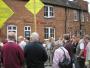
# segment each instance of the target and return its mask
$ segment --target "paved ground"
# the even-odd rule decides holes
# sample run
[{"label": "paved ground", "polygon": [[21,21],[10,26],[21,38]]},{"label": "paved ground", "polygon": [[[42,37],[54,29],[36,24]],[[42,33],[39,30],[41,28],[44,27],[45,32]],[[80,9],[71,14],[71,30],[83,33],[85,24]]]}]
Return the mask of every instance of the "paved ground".
[{"label": "paved ground", "polygon": [[[53,67],[49,66],[45,65],[45,68],[51,68]],[[0,68],[4,68],[2,67],[0,67]],[[26,68],[26,67],[25,66],[25,68]]]},{"label": "paved ground", "polygon": [[[50,66],[45,66],[45,68],[53,68]],[[2,66],[1,68],[3,68]]]},{"label": "paved ground", "polygon": [[44,68],[53,68],[51,66],[47,66]]},{"label": "paved ground", "polygon": [[[47,66],[44,68],[53,68],[51,66]],[[3,68],[2,66],[1,68]]]}]

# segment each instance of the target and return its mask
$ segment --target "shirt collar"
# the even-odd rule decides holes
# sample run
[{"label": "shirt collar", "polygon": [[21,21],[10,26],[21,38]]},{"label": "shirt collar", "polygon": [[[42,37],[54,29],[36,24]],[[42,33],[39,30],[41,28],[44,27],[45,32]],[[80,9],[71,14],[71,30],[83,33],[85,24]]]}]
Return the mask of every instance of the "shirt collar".
[{"label": "shirt collar", "polygon": [[15,42],[12,40],[8,40],[8,42]]}]

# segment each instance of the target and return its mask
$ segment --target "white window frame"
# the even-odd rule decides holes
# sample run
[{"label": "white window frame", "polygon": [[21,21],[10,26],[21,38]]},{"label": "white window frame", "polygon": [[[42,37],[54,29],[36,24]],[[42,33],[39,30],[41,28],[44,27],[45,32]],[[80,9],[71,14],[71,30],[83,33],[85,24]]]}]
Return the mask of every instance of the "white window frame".
[{"label": "white window frame", "polygon": [[[17,41],[17,26],[15,25],[7,25],[7,41],[8,39],[8,33],[11,32],[15,32],[16,37],[15,37]],[[13,29],[13,27],[16,27],[16,30]],[[10,31],[9,28],[9,27],[11,27]]]},{"label": "white window frame", "polygon": [[[29,31],[31,35],[31,27],[32,26],[26,26],[28,25],[24,26],[24,37],[27,37],[25,35],[25,31]],[[25,26],[27,29],[28,30],[25,30]],[[30,30],[28,29],[29,27],[30,29]]]},{"label": "white window frame", "polygon": [[79,21],[79,12],[76,10],[74,10],[74,21]]},{"label": "white window frame", "polygon": [[[55,39],[55,28],[51,27],[44,27],[44,29],[47,28],[48,30],[48,34],[49,32],[47,40],[48,39],[49,39],[50,36],[51,38],[51,32],[50,34],[51,29],[54,29],[54,34],[53,32],[54,36],[53,38]],[[44,33],[44,37],[46,40],[45,35],[45,31]]]},{"label": "white window frame", "polygon": [[[53,18],[54,17],[54,11],[54,7],[50,5],[45,5],[44,8],[44,17],[47,18]],[[48,9],[48,11],[45,11],[45,7],[49,8]],[[45,12],[48,12],[48,15],[46,16],[45,17]],[[51,11],[50,10],[51,7],[53,10]],[[50,15],[51,12],[53,14],[53,15]]]}]

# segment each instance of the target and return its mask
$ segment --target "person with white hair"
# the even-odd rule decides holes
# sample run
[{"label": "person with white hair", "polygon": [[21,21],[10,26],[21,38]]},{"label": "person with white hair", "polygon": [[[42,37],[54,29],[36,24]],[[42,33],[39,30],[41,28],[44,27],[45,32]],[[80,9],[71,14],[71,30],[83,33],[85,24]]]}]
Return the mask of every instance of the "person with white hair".
[{"label": "person with white hair", "polygon": [[25,51],[25,56],[27,68],[44,68],[44,64],[46,61],[48,57],[44,47],[43,46],[41,42],[40,44],[39,38],[39,34],[37,32],[33,32],[31,35],[30,40],[31,38],[31,42],[25,46],[25,48],[24,53]]},{"label": "person with white hair", "polygon": [[30,39],[31,37],[31,42],[38,41],[39,41],[39,34],[36,32],[34,32],[32,33]]}]

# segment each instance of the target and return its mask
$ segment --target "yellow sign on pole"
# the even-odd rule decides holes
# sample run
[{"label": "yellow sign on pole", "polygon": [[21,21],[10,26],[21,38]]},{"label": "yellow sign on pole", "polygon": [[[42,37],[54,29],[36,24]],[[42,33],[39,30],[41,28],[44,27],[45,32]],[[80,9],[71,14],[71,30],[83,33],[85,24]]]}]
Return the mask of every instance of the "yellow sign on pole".
[{"label": "yellow sign on pole", "polygon": [[2,28],[5,22],[14,12],[1,0],[0,1],[0,28]]},{"label": "yellow sign on pole", "polygon": [[34,17],[35,29],[35,33],[37,31],[37,27],[36,18],[36,14],[38,14],[38,13],[44,5],[41,1],[42,0],[30,0],[25,6],[33,15],[34,13]]},{"label": "yellow sign on pole", "polygon": [[41,9],[44,5],[41,1],[42,0],[30,0],[25,6],[26,8],[34,14],[37,14]]}]

